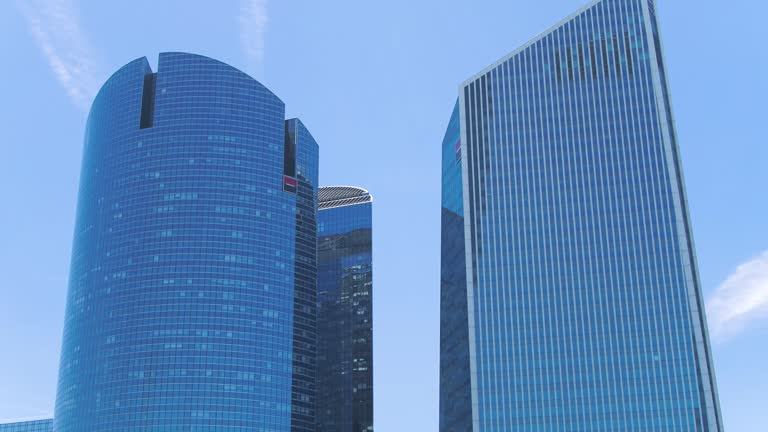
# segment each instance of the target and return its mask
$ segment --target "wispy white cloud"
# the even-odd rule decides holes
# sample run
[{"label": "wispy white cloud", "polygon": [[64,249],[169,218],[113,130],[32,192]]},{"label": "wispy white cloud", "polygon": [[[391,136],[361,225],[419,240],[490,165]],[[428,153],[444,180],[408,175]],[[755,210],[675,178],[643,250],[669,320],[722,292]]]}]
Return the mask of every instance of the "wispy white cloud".
[{"label": "wispy white cloud", "polygon": [[17,0],[16,4],[24,18],[31,34],[59,82],[75,105],[86,110],[98,88],[98,81],[96,77],[96,68],[86,36],[81,28],[76,5],[72,0]]},{"label": "wispy white cloud", "polygon": [[265,52],[265,41],[268,21],[267,4],[267,0],[240,0],[240,11],[239,18],[241,47],[249,62],[251,67],[259,71],[262,69]]},{"label": "wispy white cloud", "polygon": [[707,304],[709,323],[713,338],[717,341],[721,341],[735,335],[760,320],[768,319],[768,250],[760,255],[738,267],[730,277],[720,285]]}]

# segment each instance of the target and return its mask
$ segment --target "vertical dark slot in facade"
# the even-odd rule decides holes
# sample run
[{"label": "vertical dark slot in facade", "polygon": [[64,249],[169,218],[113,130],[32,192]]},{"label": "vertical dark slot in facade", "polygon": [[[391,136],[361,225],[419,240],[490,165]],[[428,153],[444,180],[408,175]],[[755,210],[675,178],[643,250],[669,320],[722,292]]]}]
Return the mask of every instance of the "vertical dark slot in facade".
[{"label": "vertical dark slot in facade", "polygon": [[494,69],[494,70],[487,74],[488,78],[487,97],[489,109],[488,114],[490,119],[495,118],[494,103],[493,104],[494,99],[495,91],[498,85],[498,70]]},{"label": "vertical dark slot in facade", "polygon": [[593,79],[597,79],[597,67],[595,51],[594,41],[590,41],[590,55],[591,67],[592,77]]},{"label": "vertical dark slot in facade", "polygon": [[621,76],[621,68],[619,43],[618,36],[614,35],[613,38],[613,50],[615,66],[616,76],[619,77]]},{"label": "vertical dark slot in facade", "polygon": [[610,74],[609,70],[608,63],[607,44],[605,39],[601,39],[602,51],[602,59],[605,78],[610,78]]},{"label": "vertical dark slot in facade", "polygon": [[294,121],[287,121],[285,124],[285,134],[284,157],[284,175],[294,178],[296,177],[296,125]]},{"label": "vertical dark slot in facade", "polygon": [[567,48],[566,52],[567,56],[567,61],[568,73],[569,81],[571,81],[572,82],[574,78],[573,73],[573,56],[571,48]]},{"label": "vertical dark slot in facade", "polygon": [[584,57],[584,53],[582,44],[578,44],[578,50],[580,75],[581,80],[584,81],[585,79],[585,70]]},{"label": "vertical dark slot in facade", "polygon": [[627,61],[628,72],[630,76],[633,76],[633,66],[632,53],[630,39],[629,35],[626,31],[624,35],[625,37],[625,53]]},{"label": "vertical dark slot in facade", "polygon": [[144,129],[153,127],[156,86],[157,73],[153,73],[145,75],[144,80],[140,121],[140,129]]},{"label": "vertical dark slot in facade", "polygon": [[495,80],[492,74],[489,73],[484,76],[484,83],[486,99],[486,108],[489,118],[493,118],[494,109],[493,94],[493,85]]},{"label": "vertical dark slot in facade", "polygon": [[298,126],[296,120],[289,120],[285,122],[284,145],[284,160],[283,183],[283,191],[294,194],[297,193],[299,183],[297,179],[297,143],[298,135],[297,128]]},{"label": "vertical dark slot in facade", "polygon": [[562,82],[562,68],[559,50],[558,48],[555,52],[555,67],[557,75],[558,82]]},{"label": "vertical dark slot in facade", "polygon": [[[478,130],[479,132],[477,146],[478,149],[477,154],[478,178],[480,182],[480,196],[484,196],[486,185],[485,177],[489,167],[487,157],[489,153],[489,117],[487,114],[480,117],[478,124]],[[488,113],[492,106],[489,105],[489,82],[488,84],[487,74],[481,77],[480,81],[480,85],[478,89],[478,98],[479,108],[481,113]],[[485,214],[487,207],[486,199],[481,202],[482,214]],[[521,55],[525,56],[525,52]]]}]

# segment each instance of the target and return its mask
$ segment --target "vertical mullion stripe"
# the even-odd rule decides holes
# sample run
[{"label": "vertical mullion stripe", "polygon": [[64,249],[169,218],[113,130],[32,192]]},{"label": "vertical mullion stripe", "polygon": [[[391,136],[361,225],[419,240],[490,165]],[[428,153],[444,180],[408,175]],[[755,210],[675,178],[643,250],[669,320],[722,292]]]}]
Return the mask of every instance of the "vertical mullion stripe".
[{"label": "vertical mullion stripe", "polygon": [[604,78],[609,80],[610,76],[610,72],[609,68],[607,50],[606,35],[603,33],[601,33],[600,41],[601,45],[602,62],[604,73]]},{"label": "vertical mullion stripe", "polygon": [[[530,315],[534,307],[532,291],[534,284],[532,277],[535,267],[531,262],[529,253],[533,239],[533,234],[531,228],[532,211],[533,204],[525,209],[525,223],[527,228],[523,248],[523,253],[528,267],[523,270],[525,275],[524,283],[525,297],[525,305],[524,314],[525,318],[524,327],[526,331],[524,335],[525,353],[526,393],[535,396],[537,380],[530,366],[535,364],[535,350],[531,345],[534,321]],[[535,194],[529,192],[532,183],[531,176],[531,170],[527,168],[531,164],[529,132],[531,128],[528,109],[530,105],[529,99],[530,94],[526,85],[525,77],[528,72],[526,59],[523,52],[519,57],[520,61],[520,72],[518,80],[520,84],[522,105],[521,110],[522,147],[524,154],[520,161],[524,164],[522,170],[525,175],[524,184],[528,202],[535,201]],[[525,407],[524,424],[529,423],[536,413],[539,403],[535,399],[532,401],[528,400]]]},{"label": "vertical mullion stripe", "polygon": [[[539,288],[540,307],[537,311],[540,320],[539,346],[542,351],[539,372],[541,378],[539,386],[541,405],[539,412],[540,416],[548,415],[550,408],[550,402],[546,396],[550,385],[551,363],[550,357],[545,353],[549,352],[551,324],[550,325],[551,315],[547,309],[550,302],[549,289],[549,276],[548,265],[546,261],[540,265],[536,284]],[[538,195],[540,199],[537,226],[543,227],[538,236],[541,249],[547,249],[546,239],[549,229],[547,218],[547,213],[550,189],[545,187],[548,181],[545,177],[550,173],[545,164],[549,154],[546,142],[540,139],[539,133],[544,127],[541,111],[540,97],[532,97],[532,115],[534,127],[532,129],[531,139],[537,150],[538,172],[540,173],[539,190]],[[528,49],[530,59],[528,81],[532,90],[532,94],[538,95],[542,94],[538,77],[540,75],[539,68],[540,62],[538,56],[539,50]],[[541,254],[543,259],[546,259],[546,254]]]},{"label": "vertical mullion stripe", "polygon": [[497,364],[500,386],[499,405],[501,409],[499,421],[499,427],[503,430],[507,428],[508,422],[509,406],[507,400],[509,392],[509,384],[506,364],[507,316],[506,293],[509,289],[509,284],[507,279],[508,273],[506,265],[506,242],[508,227],[506,219],[508,213],[506,206],[508,195],[506,191],[506,171],[503,166],[506,157],[504,153],[506,145],[504,133],[506,118],[505,114],[506,108],[505,103],[503,65],[495,69],[495,79],[497,118],[496,136],[497,141],[496,156],[493,160],[497,170],[496,175],[496,198],[499,211],[497,218],[498,227],[497,248],[497,267],[504,270],[497,275],[498,288],[496,295],[498,313],[499,331],[497,337]]},{"label": "vertical mullion stripe", "polygon": [[[652,283],[647,287],[645,292],[654,294],[654,298],[648,299],[647,293],[644,297],[645,302],[643,312],[661,310],[656,308],[658,301],[667,290],[663,290],[663,285],[659,284],[659,279],[657,276],[653,282],[649,281],[645,284]],[[648,257],[653,257],[655,262],[651,262],[651,260],[646,264],[646,268],[649,274],[653,274],[658,275],[658,270],[655,271],[655,263],[661,255],[657,253],[652,253],[648,248],[644,248]],[[667,361],[658,347],[653,355],[659,357],[653,357],[651,360],[655,362],[657,358],[659,362],[663,361]],[[648,158],[649,152],[651,149],[651,145],[644,145],[644,150],[642,155],[646,164],[649,163]],[[643,336],[644,340],[652,340],[648,332],[649,328],[649,324],[642,327],[644,331]],[[644,406],[648,406],[651,395],[644,395],[643,401]],[[638,97],[647,98],[643,93],[647,93],[647,87],[643,86],[641,89],[641,95]],[[641,135],[641,136],[648,137],[647,126]],[[641,192],[641,205],[644,204],[643,194]],[[645,83],[648,81],[646,80],[640,80],[637,82]],[[667,317],[667,313],[662,313],[663,317]],[[627,53],[628,58],[631,58],[631,53]],[[651,204],[650,204],[644,207],[651,208]],[[649,210],[648,218],[652,214]],[[654,203],[654,207],[660,205]],[[664,304],[668,304],[670,303],[665,301]],[[655,181],[651,177],[651,182]],[[638,171],[642,173],[647,171]],[[650,195],[649,193],[649,199],[652,199]],[[650,143],[652,141],[645,141],[646,142]],[[647,106],[647,102],[646,104],[641,106]]]},{"label": "vertical mullion stripe", "polygon": [[[586,155],[580,148],[576,123],[573,118],[572,106],[577,102],[569,86],[562,86],[560,98],[561,104],[558,108],[560,112],[559,121],[561,139],[568,143],[570,152],[572,156],[569,161],[579,184],[583,180],[578,169],[573,169],[585,166],[583,159]],[[578,424],[600,424],[594,420],[592,410],[592,394],[591,384],[586,380],[582,380],[580,384],[581,390],[578,401]],[[585,289],[589,285],[586,279],[588,272],[588,266],[576,266],[575,284],[577,288],[578,310],[582,312],[589,311],[590,297]],[[589,342],[581,336],[588,332],[588,329],[594,327],[589,316],[586,320],[582,317],[577,321],[579,327],[577,343],[579,347],[579,359],[591,358]],[[583,222],[583,215],[586,210],[584,192],[588,189],[578,187],[576,196],[574,218],[577,224]],[[577,244],[581,247],[580,255],[585,256],[584,250],[589,244],[587,237],[589,233],[585,230],[576,228],[578,235]],[[560,43],[568,43],[564,35],[560,39]],[[579,370],[584,370],[587,366],[582,364]]]},{"label": "vertical mullion stripe", "polygon": [[[612,140],[615,148],[612,152],[614,158],[611,165],[617,172],[614,192],[616,197],[615,220],[621,221],[620,232],[614,235],[614,260],[618,269],[614,281],[616,290],[621,295],[622,311],[631,311],[634,305],[630,301],[632,291],[629,287],[631,283],[631,274],[627,261],[624,257],[633,246],[630,242],[628,233],[632,226],[633,218],[631,213],[627,212],[627,197],[630,193],[627,189],[628,179],[634,176],[633,172],[625,170],[626,164],[626,149],[629,144],[626,140],[626,135],[629,128],[629,120],[625,114],[627,106],[626,93],[621,91],[621,87],[629,85],[626,81],[615,80],[613,84],[617,101],[622,109],[617,113],[619,128],[617,128],[618,135]],[[633,347],[636,342],[630,337],[625,337],[629,332],[627,320],[618,317],[617,327],[621,330],[616,334],[625,336],[616,339],[620,348],[620,355],[617,360],[621,365],[617,370],[618,390],[614,398],[615,405],[620,407],[619,395],[628,393],[626,371],[631,370],[631,366],[636,358]],[[617,10],[619,6],[618,1],[614,5],[611,17],[615,35],[625,33],[619,19],[620,15]],[[625,428],[626,419],[618,418],[613,427]]]},{"label": "vertical mullion stripe", "polygon": [[[519,340],[526,318],[520,311],[525,308],[524,296],[526,287],[524,270],[520,264],[523,255],[523,251],[526,225],[521,213],[521,206],[515,207],[516,219],[523,228],[518,231],[516,256],[517,272],[517,283],[515,291],[516,321],[516,333],[517,339],[512,341],[518,347],[515,366],[517,374],[516,397],[517,401],[515,411],[516,417],[515,427],[522,427],[525,418],[524,411],[527,407],[526,395],[527,385],[527,375],[524,368],[527,360],[527,345]],[[525,186],[523,177],[524,173],[520,166],[524,145],[522,137],[521,116],[522,109],[520,99],[522,94],[519,80],[520,72],[520,58],[517,56],[512,59],[513,73],[513,80],[515,112],[515,117],[511,119],[513,123],[515,140],[513,149],[516,157],[511,162],[514,166],[517,195],[522,196]]]},{"label": "vertical mullion stripe", "polygon": [[[654,286],[662,286],[670,282],[663,276],[668,270],[665,268],[658,268],[657,266],[663,263],[666,257],[666,250],[658,250],[661,261],[658,261],[648,264],[652,266],[653,282]],[[651,177],[653,189],[651,197],[653,201],[652,208],[664,208],[660,201],[659,192],[661,187],[658,175]],[[660,168],[659,163],[659,156],[657,148],[650,144],[645,149],[646,156],[650,163],[654,164],[655,171],[657,174]],[[646,129],[649,138],[648,143],[658,143],[658,136],[651,123],[651,130]],[[654,215],[657,221],[657,226],[661,227],[662,234],[666,234],[666,225],[663,219],[659,219],[660,212],[655,212]],[[650,89],[646,88],[646,106],[651,106],[651,98]],[[649,430],[654,427],[649,418],[646,422],[646,426]],[[654,304],[646,298],[646,308],[651,308]],[[645,393],[644,403],[648,404],[648,395],[650,392]],[[647,335],[650,331],[650,326],[644,326]],[[663,249],[663,244],[660,248],[657,244],[657,249]],[[650,288],[648,292],[653,292]],[[648,383],[646,387],[651,387]]]},{"label": "vertical mullion stripe", "polygon": [[[496,395],[493,391],[496,383],[495,376],[495,370],[493,363],[493,329],[494,325],[493,316],[494,309],[493,294],[493,286],[495,273],[492,269],[494,253],[491,232],[493,228],[493,212],[489,197],[493,192],[493,177],[490,172],[489,159],[491,142],[489,110],[489,90],[490,73],[486,73],[481,79],[480,92],[481,96],[480,107],[483,120],[481,127],[483,151],[481,164],[483,177],[483,189],[479,198],[483,201],[482,207],[483,211],[483,252],[484,280],[482,286],[485,308],[484,312],[485,320],[485,331],[483,339],[485,346],[483,355],[486,366],[485,383],[486,387],[489,391],[486,403],[489,408],[493,409],[496,401]],[[492,430],[495,413],[491,410],[486,422]]]},{"label": "vertical mullion stripe", "polygon": [[476,307],[478,312],[477,329],[478,359],[478,367],[477,377],[479,393],[478,402],[480,406],[481,424],[484,425],[485,419],[487,392],[486,377],[487,373],[486,360],[486,354],[487,342],[483,336],[487,333],[487,326],[486,315],[487,303],[483,295],[487,272],[484,267],[486,250],[484,243],[483,205],[481,204],[485,190],[483,182],[482,155],[484,145],[482,131],[482,78],[473,83],[475,94],[473,99],[474,105],[475,129],[476,133],[475,150],[475,173],[474,177],[476,194],[474,198],[475,204],[475,230],[477,255],[476,253],[477,282],[474,288],[475,296],[479,301]]},{"label": "vertical mullion stripe", "polygon": [[493,69],[489,74],[489,114],[493,112],[493,118],[488,123],[488,142],[489,154],[488,161],[489,172],[487,177],[491,180],[489,187],[490,206],[493,210],[489,213],[493,224],[489,233],[489,243],[491,243],[489,262],[493,269],[492,273],[493,279],[488,289],[492,299],[492,318],[494,330],[491,347],[491,363],[493,367],[492,384],[494,388],[494,399],[493,404],[495,409],[494,422],[494,429],[500,429],[500,415],[503,410],[501,403],[501,387],[500,370],[498,356],[499,335],[501,334],[501,325],[498,295],[501,288],[499,282],[499,269],[504,269],[498,263],[499,232],[500,226],[498,217],[500,213],[499,206],[501,194],[497,193],[498,187],[498,180],[496,166],[498,146],[497,124],[499,117],[497,113],[498,98],[496,93],[497,69]]},{"label": "vertical mullion stripe", "polygon": [[478,429],[479,425],[478,421],[480,408],[479,401],[480,394],[478,379],[478,360],[477,355],[479,342],[476,337],[479,327],[476,321],[480,319],[476,304],[481,300],[474,297],[474,289],[477,282],[477,267],[476,263],[477,249],[475,213],[475,201],[477,181],[475,179],[476,138],[475,119],[475,82],[465,86],[465,120],[466,126],[464,134],[466,135],[465,146],[466,159],[462,162],[466,168],[462,168],[463,181],[467,185],[462,187],[466,193],[464,210],[466,219],[465,226],[465,246],[468,251],[466,255],[467,266],[468,332],[470,351],[470,383],[473,429]]},{"label": "vertical mullion stripe", "polygon": [[[630,202],[635,204],[630,207],[632,211],[629,215],[630,245],[628,249],[632,254],[640,250],[643,256],[648,256],[644,242],[638,242],[637,226],[639,222],[636,218],[634,213],[638,208],[642,208],[643,197],[641,193],[642,187],[642,181],[638,180],[638,175],[632,175],[632,185],[625,188],[626,195],[631,195],[634,190],[636,195]],[[620,144],[625,147],[630,147],[627,152],[635,155],[629,163],[630,168],[626,173],[643,173],[637,162],[637,142],[636,122],[637,116],[635,110],[637,106],[632,93],[630,93],[630,100],[625,106],[632,110],[632,115],[627,116],[627,120],[632,124],[630,138],[625,142]],[[627,284],[627,292],[629,299],[628,310],[634,312],[635,320],[643,321],[643,314],[638,303],[639,296],[637,295],[638,287],[645,289],[639,279],[637,268],[639,264],[635,258],[632,263],[632,268],[627,270],[630,284]],[[638,349],[638,343],[647,339],[639,337],[637,322],[633,321],[629,324],[634,328],[634,332],[625,329],[625,334],[630,334],[630,351],[632,355],[625,363],[625,372],[634,370],[633,366],[636,362],[649,360],[649,353],[644,353]],[[636,386],[631,386],[623,392],[629,395],[637,405]],[[630,383],[632,378],[629,374],[625,373],[624,381]],[[634,87],[633,80],[628,80],[626,85]],[[635,412],[630,411],[630,422]]]},{"label": "vertical mullion stripe", "polygon": [[[530,77],[532,73],[532,68],[529,48],[521,53],[524,64],[524,70],[522,81],[525,89],[526,135],[525,141],[529,150],[531,168],[530,185],[534,202],[529,213],[529,219],[532,226],[530,239],[531,245],[526,252],[530,255],[535,255],[540,237],[540,224],[538,220],[538,211],[541,207],[541,183],[539,179],[540,174],[537,146],[534,136],[536,118],[534,114],[535,106],[534,94]],[[541,398],[542,375],[540,370],[542,365],[541,346],[542,313],[540,313],[541,301],[540,282],[542,269],[540,261],[534,258],[530,278],[530,298],[532,305],[528,312],[530,324],[530,336],[532,356],[531,371],[533,380],[531,389],[535,402],[531,407],[530,420],[532,423],[543,410]]]},{"label": "vertical mullion stripe", "polygon": [[[597,200],[591,192],[590,198],[586,205],[592,206],[597,210],[589,216],[596,219],[591,221],[592,235],[592,256],[598,257],[604,247],[601,233],[603,227],[597,223],[601,222],[597,213],[604,211],[604,206],[597,204],[602,202],[604,190],[601,183],[602,177],[602,165],[599,159],[599,150],[594,146],[587,146],[591,160],[590,166],[595,167],[594,171],[590,172],[591,184],[590,192],[597,191]],[[592,283],[596,285],[590,290],[599,302],[599,306],[596,311],[597,321],[594,328],[604,330],[607,325],[604,315],[606,310],[604,286],[605,282],[605,276],[601,268],[595,268],[595,264],[591,260],[588,267],[593,273]],[[604,407],[606,397],[604,390],[606,386],[605,379],[606,372],[605,349],[605,334],[600,334],[597,339],[593,358],[602,359],[598,361],[598,382],[600,386],[594,406]],[[601,4],[601,16],[599,20],[604,48],[608,52],[605,43],[605,35],[608,31],[605,24],[604,14],[605,4]],[[603,90],[605,89],[605,84],[610,77],[608,73],[607,55],[604,54],[606,77],[602,84]],[[603,109],[600,109],[600,124],[606,124]],[[605,413],[601,412],[600,425],[606,425]],[[590,127],[597,127],[593,123],[597,121],[596,116],[591,116]],[[594,274],[599,272],[600,276],[595,279]],[[600,92],[598,98],[602,97],[602,93]],[[593,301],[592,306],[598,303]]]},{"label": "vertical mullion stripe", "polygon": [[[606,167],[607,175],[604,179],[608,191],[607,195],[608,203],[604,234],[610,257],[607,261],[610,269],[605,289],[612,294],[612,305],[626,306],[620,281],[621,269],[617,254],[621,247],[621,236],[619,232],[625,228],[625,221],[620,214],[620,185],[615,184],[623,179],[619,170],[619,152],[617,148],[624,125],[623,118],[616,108],[612,107],[608,112],[610,117],[607,123],[613,125],[610,139],[603,143],[604,147],[603,157],[605,162],[602,166]],[[620,368],[618,364],[622,353],[620,349],[621,343],[617,335],[622,334],[622,324],[614,314],[615,308],[610,308],[609,319],[611,331],[609,338],[609,350],[611,361],[610,366],[612,373],[609,377],[611,385],[610,406],[617,407],[618,402],[617,396],[621,390]],[[607,92],[611,101],[616,105],[620,106],[619,100],[620,96],[619,86],[623,85],[621,78],[619,55],[616,41],[619,30],[616,25],[615,20],[616,15],[615,10],[616,1],[606,3],[607,12],[606,21],[612,36],[613,57],[616,74],[616,79],[607,83]],[[614,408],[610,412],[610,427],[619,428]]]},{"label": "vertical mullion stripe", "polygon": [[630,77],[634,75],[634,67],[632,49],[631,50],[630,34],[627,32],[624,33],[625,41],[625,53],[627,61],[627,72]]},{"label": "vertical mullion stripe", "polygon": [[[504,346],[503,364],[513,366],[510,348],[514,350],[515,344],[509,342],[511,338],[511,313],[512,307],[509,293],[516,288],[512,280],[512,269],[510,245],[512,243],[509,239],[513,236],[512,212],[510,204],[510,197],[514,196],[512,192],[511,179],[509,164],[510,159],[509,154],[512,150],[513,145],[510,141],[510,105],[511,101],[509,95],[509,62],[504,62],[501,66],[501,90],[503,102],[503,138],[502,157],[499,162],[505,174],[503,180],[504,189],[502,193],[504,201],[505,235],[502,239],[504,246],[504,265],[507,270],[504,275],[505,289],[503,293],[504,329],[503,335],[506,342]],[[514,390],[514,382],[508,366],[505,375],[505,393],[504,404],[505,410],[504,429],[509,431],[512,427],[512,415],[514,411],[512,407],[512,394]]]},{"label": "vertical mullion stripe", "polygon": [[[558,271],[558,277],[552,282],[552,286],[556,300],[552,306],[557,309],[552,318],[555,323],[552,327],[554,331],[554,336],[550,342],[550,349],[560,354],[555,367],[555,373],[558,378],[556,386],[550,386],[550,403],[554,404],[565,401],[565,407],[572,406],[568,398],[570,394],[566,388],[570,374],[566,369],[567,357],[563,356],[564,352],[568,350],[569,346],[561,342],[566,339],[563,330],[566,317],[562,305],[564,294],[562,283],[562,273]],[[553,126],[554,116],[552,112],[553,100],[553,85],[550,74],[543,74],[543,93],[544,107],[540,114],[546,121],[542,137],[543,141],[548,143],[558,152],[555,156],[555,168],[551,170],[554,177],[554,183],[558,185],[557,197],[558,201],[564,196],[560,179],[560,169],[561,153],[563,144],[551,136],[551,132],[557,129]],[[563,226],[562,222],[563,206],[559,202],[553,203],[553,208],[557,209],[557,220],[551,225],[556,232],[554,243],[563,241],[559,235],[562,231]],[[544,48],[541,52],[541,62],[545,62],[552,49],[552,37],[545,38]],[[562,263],[561,248],[552,246],[551,251],[552,262]],[[557,426],[558,430],[564,430],[568,423],[570,412],[567,412],[560,416]]]},{"label": "vertical mullion stripe", "polygon": [[[563,395],[561,388],[563,378],[561,351],[559,342],[560,330],[560,316],[558,308],[558,288],[555,279],[560,271],[550,269],[547,273],[547,311],[548,330],[547,334],[548,342],[549,361],[546,375],[548,379],[545,389],[547,409],[547,414],[551,415],[556,412]],[[550,179],[557,172],[552,166],[557,159],[557,144],[547,136],[547,132],[551,130],[550,117],[547,110],[549,106],[547,97],[549,89],[548,78],[542,66],[546,63],[546,48],[534,51],[538,54],[536,61],[538,66],[537,79],[537,93],[542,95],[539,99],[538,115],[540,124],[538,138],[542,146],[550,149],[547,172]],[[555,202],[557,194],[548,188],[547,201],[550,210],[547,214],[548,251],[549,265],[555,267],[559,261],[555,258],[558,251],[555,245],[557,236],[552,234],[560,224],[551,220],[558,207]],[[557,431],[563,424],[565,416],[559,415],[555,426]]]},{"label": "vertical mullion stripe", "polygon": [[[658,250],[658,244],[649,240],[647,233],[643,242],[654,245],[653,249],[650,256],[655,257],[654,260],[650,260],[645,264],[644,269],[648,276],[646,283],[649,287],[637,298],[642,299],[643,303],[640,312],[647,315],[650,311],[651,302],[649,302],[647,293],[652,291],[653,287],[659,285],[658,272],[655,268],[655,264],[661,255]],[[648,129],[647,121],[643,121],[643,128],[639,143],[642,159],[647,165],[654,159],[651,157],[653,138]],[[645,207],[647,213],[646,217],[655,218],[655,223],[651,226],[662,226],[658,223],[657,212],[653,212],[651,208],[657,208],[658,204],[655,197],[653,183],[647,185],[648,189],[648,203]],[[644,407],[647,404],[649,392],[645,389],[651,387],[647,382],[640,386],[641,393],[639,398]],[[649,326],[643,321],[640,322],[639,329],[644,340],[646,339],[651,340],[647,337]],[[648,106],[647,93],[647,87],[643,84],[641,87],[642,106]],[[650,430],[654,427],[650,423],[650,416],[646,416],[643,420],[645,430]],[[641,82],[645,83],[647,79],[642,79]],[[653,182],[652,178],[649,179]]]},{"label": "vertical mullion stripe", "polygon": [[[602,234],[605,248],[604,256],[609,269],[604,288],[610,295],[611,305],[621,306],[623,302],[619,279],[620,271],[618,260],[616,256],[620,247],[618,230],[623,228],[622,220],[617,213],[619,205],[618,188],[615,181],[621,180],[617,172],[617,152],[615,148],[620,137],[623,124],[615,109],[608,109],[607,113],[609,117],[608,124],[613,125],[608,139],[602,143],[601,158],[603,162],[600,167],[605,168],[603,177],[605,196],[607,203],[605,209]],[[618,407],[617,395],[621,386],[617,361],[621,353],[619,349],[620,343],[617,337],[620,333],[620,325],[615,314],[616,307],[608,308],[607,319],[611,331],[608,337],[608,348],[607,352],[610,359],[610,372],[608,379],[610,386],[607,402],[608,407]],[[618,95],[616,89],[620,83],[619,62],[615,41],[612,46],[614,51],[614,64],[616,71],[616,79],[607,83],[607,93],[615,105]],[[614,23],[615,12],[613,9],[614,1],[606,4],[607,11],[605,20],[614,41],[617,29]],[[615,409],[611,408],[608,412],[610,428],[618,428],[615,417]]]}]

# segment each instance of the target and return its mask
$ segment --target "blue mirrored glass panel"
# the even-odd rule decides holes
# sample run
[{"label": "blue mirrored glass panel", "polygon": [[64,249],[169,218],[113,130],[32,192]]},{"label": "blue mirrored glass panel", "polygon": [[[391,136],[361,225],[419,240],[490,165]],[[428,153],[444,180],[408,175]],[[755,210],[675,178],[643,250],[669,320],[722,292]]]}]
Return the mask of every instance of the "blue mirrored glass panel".
[{"label": "blue mirrored glass panel", "polygon": [[53,428],[53,419],[43,419],[45,420],[40,420],[0,424],[0,432],[52,432]]},{"label": "blue mirrored glass panel", "polygon": [[441,289],[440,304],[441,310],[440,333],[440,401],[439,422],[441,431],[455,432],[471,430],[472,420],[470,380],[469,347],[466,270],[466,250],[464,244],[464,223],[461,162],[460,112],[458,102],[454,108],[442,145],[442,198],[441,221]]},{"label": "blue mirrored glass panel", "polygon": [[317,432],[373,432],[373,398],[372,257],[372,197],[364,189],[349,187],[324,187],[319,189],[318,236],[318,341]]}]

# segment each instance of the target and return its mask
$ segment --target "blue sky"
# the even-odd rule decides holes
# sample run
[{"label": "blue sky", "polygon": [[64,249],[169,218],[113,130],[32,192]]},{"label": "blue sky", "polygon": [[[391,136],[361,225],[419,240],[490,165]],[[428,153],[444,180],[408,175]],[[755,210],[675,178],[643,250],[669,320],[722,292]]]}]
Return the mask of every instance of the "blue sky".
[{"label": "blue sky", "polygon": [[[154,66],[161,51],[187,51],[207,55],[237,66],[263,82],[287,104],[287,115],[301,117],[321,146],[321,183],[360,185],[375,194],[375,388],[377,429],[385,431],[437,430],[438,378],[440,143],[461,82],[581,6],[586,0],[551,0],[544,2],[488,0],[393,0],[378,2],[276,0],[176,1],[17,0],[0,2],[0,51],[5,54],[0,80],[3,138],[0,142],[0,269],[4,277],[0,290],[0,420],[51,415],[53,408],[85,116],[93,94],[109,74],[132,59],[146,55]],[[701,273],[714,342],[714,355],[726,430],[764,432],[768,426],[768,371],[768,234],[766,193],[768,152],[765,136],[768,59],[768,29],[763,22],[768,6],[757,0],[733,0],[727,3],[708,1],[657,1]]]}]

